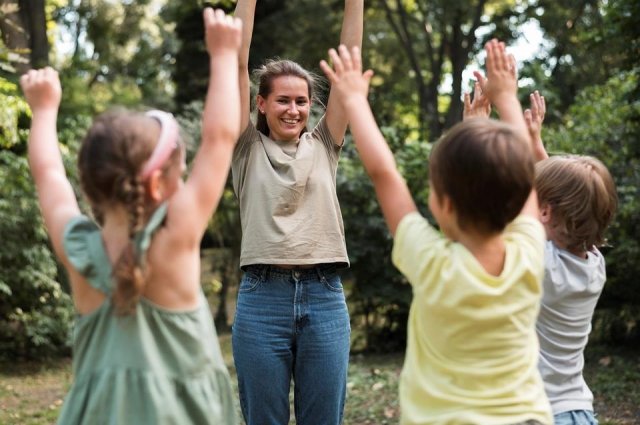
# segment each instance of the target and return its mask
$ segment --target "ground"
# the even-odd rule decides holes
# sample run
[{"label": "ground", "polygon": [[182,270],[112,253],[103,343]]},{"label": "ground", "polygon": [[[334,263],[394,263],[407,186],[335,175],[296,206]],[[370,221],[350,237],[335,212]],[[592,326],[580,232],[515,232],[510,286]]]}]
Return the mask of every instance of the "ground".
[{"label": "ground", "polygon": [[[0,424],[13,425],[38,425],[54,423],[71,380],[71,363],[69,359],[36,363],[0,364]],[[585,376],[596,397],[596,407],[601,425],[625,425],[640,424],[640,350],[621,347],[598,346],[589,346],[586,357]],[[345,414],[345,425],[372,425],[397,424],[399,415],[397,396],[397,383],[403,360],[402,353],[376,356],[356,354],[352,356],[349,373],[348,396]],[[229,335],[221,335],[220,340],[225,359],[234,377]]]}]

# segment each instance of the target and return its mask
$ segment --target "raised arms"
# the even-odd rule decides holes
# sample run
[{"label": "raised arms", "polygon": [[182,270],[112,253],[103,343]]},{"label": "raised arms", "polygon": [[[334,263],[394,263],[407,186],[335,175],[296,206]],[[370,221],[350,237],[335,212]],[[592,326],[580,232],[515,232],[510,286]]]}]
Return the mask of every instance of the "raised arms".
[{"label": "raised arms", "polygon": [[59,258],[66,264],[66,259],[62,245],[62,239],[64,228],[70,218],[81,213],[73,190],[67,178],[58,146],[56,120],[61,97],[61,87],[57,72],[50,67],[39,70],[32,70],[21,77],[20,84],[32,112],[32,120],[28,145],[28,157],[31,171],[38,194],[38,198],[44,221],[55,251]]},{"label": "raised arms", "polygon": [[[364,0],[345,0],[345,7],[340,40],[340,44],[344,45],[348,48],[357,47],[361,50],[363,35],[363,18]],[[330,91],[327,103],[326,116],[326,122],[330,133],[335,143],[341,144],[347,129],[348,122],[345,110],[341,102],[337,100],[332,87]]]},{"label": "raised arms", "polygon": [[321,67],[332,84],[332,90],[337,101],[340,101],[354,137],[357,149],[365,167],[373,183],[386,221],[391,233],[395,235],[398,224],[404,216],[417,210],[408,188],[403,178],[397,170],[394,157],[376,123],[368,102],[367,97],[369,82],[373,74],[369,69],[363,75],[359,48],[355,47],[349,52],[345,45],[340,45],[338,54],[335,50],[331,49],[329,54],[333,63],[333,70],[325,61],[321,61]]},{"label": "raised arms", "polygon": [[249,56],[249,54],[254,23],[254,19],[256,4],[256,0],[238,0],[234,14],[234,16],[242,21],[242,41],[240,49],[238,65],[239,69],[239,79],[241,111],[240,127],[243,131],[249,123],[251,102],[250,93]]},{"label": "raised arms", "polygon": [[[515,58],[511,55],[507,54],[503,43],[494,39],[484,44],[487,55],[486,63],[487,79],[481,82],[482,91],[496,108],[502,121],[511,124],[521,137],[522,141],[526,143],[531,143],[529,130],[526,123],[522,109],[517,97],[517,78]],[[538,217],[538,204],[534,189],[523,207],[521,214]],[[482,77],[477,76],[480,82]]]},{"label": "raised arms", "polygon": [[546,111],[546,105],[544,97],[540,95],[538,91],[536,91],[530,95],[530,108],[524,111],[524,118],[528,129],[532,144],[532,148],[535,160],[540,161],[548,158],[549,157],[544,146],[541,135],[542,125]]},{"label": "raised arms", "polygon": [[192,171],[183,188],[176,193],[170,202],[168,215],[169,225],[180,227],[180,235],[190,243],[199,243],[207,223],[221,196],[228,174],[233,150],[240,133],[240,100],[238,86],[238,54],[241,42],[241,32],[242,24],[240,20],[227,16],[220,9],[214,12],[210,7],[204,10],[205,40],[210,59],[210,79],[203,112],[202,141],[193,163]]}]

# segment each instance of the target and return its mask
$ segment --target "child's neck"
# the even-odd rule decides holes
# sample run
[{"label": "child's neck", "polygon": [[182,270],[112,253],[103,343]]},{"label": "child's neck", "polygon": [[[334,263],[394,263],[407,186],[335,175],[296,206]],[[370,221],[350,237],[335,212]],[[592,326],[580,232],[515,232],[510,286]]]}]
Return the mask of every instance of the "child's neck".
[{"label": "child's neck", "polygon": [[489,275],[498,276],[502,273],[504,266],[506,254],[506,248],[501,232],[489,235],[485,235],[476,233],[460,232],[457,237],[457,241],[467,248]]}]

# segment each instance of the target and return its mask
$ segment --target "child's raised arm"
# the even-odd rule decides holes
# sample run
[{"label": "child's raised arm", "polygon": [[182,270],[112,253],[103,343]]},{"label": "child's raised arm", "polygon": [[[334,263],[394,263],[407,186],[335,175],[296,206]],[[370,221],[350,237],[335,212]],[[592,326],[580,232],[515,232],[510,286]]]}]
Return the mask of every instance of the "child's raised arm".
[{"label": "child's raised arm", "polygon": [[66,259],[62,245],[62,239],[64,228],[70,218],[80,214],[78,204],[73,190],[67,178],[58,145],[56,121],[61,97],[61,87],[57,72],[49,67],[39,70],[31,70],[20,78],[21,87],[32,112],[32,119],[28,145],[28,156],[31,174],[33,176],[44,221],[55,251],[59,258],[66,264]]},{"label": "child's raised arm", "polygon": [[544,97],[542,97],[537,90],[535,92],[530,94],[530,98],[531,108],[524,111],[524,118],[528,129],[532,144],[532,148],[535,160],[540,161],[548,158],[549,157],[544,146],[541,135],[542,129],[542,125],[546,111],[546,105]]},{"label": "child's raised arm", "polygon": [[[340,38],[340,44],[345,46],[349,49],[355,47],[362,48],[363,28],[363,18],[364,0],[345,0],[344,14]],[[326,123],[334,142],[340,144],[344,137],[348,124],[345,111],[342,104],[333,93],[333,85],[329,93],[326,111]]]},{"label": "child's raised arm", "polygon": [[511,124],[525,140],[529,140],[529,134],[524,119],[522,109],[517,97],[517,78],[515,58],[511,55],[507,54],[504,43],[493,39],[485,44],[485,50],[487,54],[486,63],[487,79],[480,82],[482,90],[496,108],[500,116],[501,121]]},{"label": "child's raised arm", "polygon": [[320,65],[332,85],[332,90],[344,108],[359,153],[365,167],[373,183],[386,221],[390,231],[394,236],[398,225],[404,216],[417,210],[408,188],[403,178],[397,170],[394,157],[376,123],[367,99],[369,82],[373,74],[371,70],[362,73],[360,50],[356,47],[352,48],[351,52],[343,44],[339,48],[339,55],[333,48],[329,52],[333,65],[333,69],[323,60]]},{"label": "child's raised arm", "polygon": [[238,84],[238,54],[241,42],[241,20],[225,15],[222,10],[204,9],[205,39],[210,58],[210,79],[203,112],[202,141],[194,160],[192,170],[183,188],[174,195],[170,202],[168,216],[170,224],[180,226],[182,235],[191,242],[199,243],[208,221],[218,203],[228,175],[233,150],[240,133],[240,100]]},{"label": "child's raised arm", "polygon": [[[531,145],[530,134],[523,113],[522,108],[517,97],[517,75],[515,58],[511,55],[507,54],[504,43],[493,39],[485,44],[485,50],[487,54],[486,65],[487,79],[481,82],[482,90],[496,108],[502,121],[512,125],[524,143]],[[535,191],[533,189],[520,214],[533,216],[537,218],[539,214]]]}]

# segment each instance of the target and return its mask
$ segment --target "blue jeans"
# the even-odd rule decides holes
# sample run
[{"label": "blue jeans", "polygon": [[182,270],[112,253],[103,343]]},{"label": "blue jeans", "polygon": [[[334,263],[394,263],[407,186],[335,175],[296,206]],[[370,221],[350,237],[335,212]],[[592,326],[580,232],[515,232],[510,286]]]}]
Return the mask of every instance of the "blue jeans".
[{"label": "blue jeans", "polygon": [[267,265],[249,265],[241,281],[232,333],[233,356],[237,373],[242,413],[247,425],[287,425],[290,417],[289,400],[290,381],[294,380],[294,407],[297,425],[337,425],[341,423],[344,409],[350,342],[350,322],[342,284],[334,266],[321,265],[314,268],[290,270]]},{"label": "blue jeans", "polygon": [[598,422],[593,412],[589,410],[576,410],[564,412],[554,415],[554,425],[598,425]]}]

